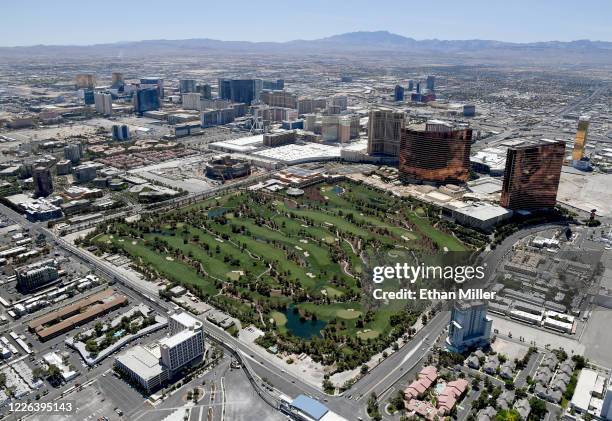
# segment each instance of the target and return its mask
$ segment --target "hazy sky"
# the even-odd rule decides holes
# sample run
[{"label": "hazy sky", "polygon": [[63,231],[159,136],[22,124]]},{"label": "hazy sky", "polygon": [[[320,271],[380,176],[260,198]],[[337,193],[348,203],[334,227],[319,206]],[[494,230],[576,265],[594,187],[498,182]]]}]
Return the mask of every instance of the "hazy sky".
[{"label": "hazy sky", "polygon": [[476,38],[518,42],[586,39],[612,41],[612,0],[352,0],[229,0],[223,1],[195,0],[179,1],[157,0],[0,0],[0,46],[47,44],[89,44],[150,39],[214,38],[223,40],[282,41],[297,39],[313,39],[341,33],[362,30],[386,30],[413,38],[466,39]]}]

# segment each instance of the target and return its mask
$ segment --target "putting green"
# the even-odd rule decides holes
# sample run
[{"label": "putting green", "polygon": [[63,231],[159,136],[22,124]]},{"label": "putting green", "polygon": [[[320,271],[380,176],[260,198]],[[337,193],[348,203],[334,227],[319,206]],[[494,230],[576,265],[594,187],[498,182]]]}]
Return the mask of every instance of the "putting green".
[{"label": "putting green", "polygon": [[343,319],[350,320],[356,319],[363,314],[359,311],[351,309],[341,309],[336,312],[337,316]]},{"label": "putting green", "polygon": [[287,322],[287,317],[283,313],[276,311],[275,311],[271,313],[271,316],[275,322],[277,326],[284,326]]},{"label": "putting green", "polygon": [[340,297],[343,295],[344,295],[341,290],[340,292],[339,290],[332,287],[326,287],[325,289],[329,298],[335,298]]},{"label": "putting green", "polygon": [[358,332],[357,335],[358,337],[365,340],[370,339],[374,339],[378,337],[380,333],[378,331],[372,330],[368,330],[370,331],[366,331]]},{"label": "putting green", "polygon": [[226,274],[229,279],[233,281],[237,281],[239,280],[241,275],[240,271],[229,271],[231,272],[227,272]]}]

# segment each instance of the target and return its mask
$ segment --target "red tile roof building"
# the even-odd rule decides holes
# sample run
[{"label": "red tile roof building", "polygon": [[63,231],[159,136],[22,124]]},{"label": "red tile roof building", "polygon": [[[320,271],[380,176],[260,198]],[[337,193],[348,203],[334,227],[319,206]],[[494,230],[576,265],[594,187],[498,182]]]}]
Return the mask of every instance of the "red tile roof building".
[{"label": "red tile roof building", "polygon": [[412,382],[404,391],[405,400],[409,401],[414,398],[422,396],[427,389],[437,380],[437,369],[433,366],[427,366],[422,369],[418,376],[418,379]]}]

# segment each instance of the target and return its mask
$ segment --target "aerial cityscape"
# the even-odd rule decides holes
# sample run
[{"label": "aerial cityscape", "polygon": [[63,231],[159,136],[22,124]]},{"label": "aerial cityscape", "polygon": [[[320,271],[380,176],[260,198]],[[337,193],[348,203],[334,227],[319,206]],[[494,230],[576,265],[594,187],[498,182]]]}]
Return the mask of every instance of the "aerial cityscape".
[{"label": "aerial cityscape", "polygon": [[[612,149],[612,29],[598,16],[589,24],[580,10],[566,36],[552,31],[566,15],[525,17],[523,35],[499,40],[507,24],[520,31],[521,21],[502,17],[502,10],[479,11],[479,18],[497,15],[497,27],[444,29],[439,37],[430,36],[422,8],[399,30],[392,10],[374,10],[372,3],[337,20],[338,5],[300,17],[299,10],[254,11],[242,1],[258,27],[288,20],[251,37],[231,29],[246,21],[201,24],[152,28],[157,19],[176,19],[162,9],[145,11],[151,21],[131,15],[133,4],[104,31],[54,22],[59,12],[74,21],[86,12],[39,2],[40,10],[27,11],[25,4],[0,7],[0,128],[0,419],[44,421],[349,421],[379,420],[478,421],[612,421]],[[439,13],[441,24],[458,10],[488,7],[476,0]],[[364,30],[356,14],[369,11],[379,30]],[[310,36],[288,25],[318,17]],[[596,0],[585,0],[603,15],[612,16],[612,8]],[[87,15],[90,27],[104,23]],[[189,2],[194,14],[204,6]]]}]

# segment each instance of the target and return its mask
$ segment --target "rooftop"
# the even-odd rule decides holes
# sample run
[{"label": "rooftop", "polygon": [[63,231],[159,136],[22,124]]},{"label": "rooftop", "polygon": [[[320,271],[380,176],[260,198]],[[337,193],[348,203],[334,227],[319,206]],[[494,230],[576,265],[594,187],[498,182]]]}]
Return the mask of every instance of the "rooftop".
[{"label": "rooftop", "polygon": [[163,347],[165,346],[169,348],[172,348],[180,344],[194,336],[198,334],[198,332],[190,330],[183,330],[171,336],[164,338],[159,341],[159,345]]},{"label": "rooftop", "polygon": [[186,328],[197,327],[201,326],[201,322],[187,313],[185,312],[181,312],[183,313],[173,314],[169,317],[179,323]]},{"label": "rooftop", "polygon": [[518,142],[509,149],[520,149],[540,146],[554,144],[560,144],[565,145],[565,142],[559,141],[544,138],[539,140],[531,139],[520,139],[520,143]]},{"label": "rooftop", "polygon": [[159,346],[146,347],[138,345],[128,349],[128,350],[115,358],[124,365],[144,379],[149,379],[162,373],[164,369],[160,362],[160,353]]},{"label": "rooftop", "polygon": [[571,400],[571,406],[584,410],[588,410],[592,396],[591,393],[595,388],[597,381],[598,375],[596,371],[589,369],[583,369],[580,373],[577,384],[576,385],[574,394]]},{"label": "rooftop", "polygon": [[253,136],[249,136],[236,139],[216,142],[211,143],[209,146],[213,149],[230,150],[238,152],[248,152],[253,151],[257,149],[263,145],[263,135],[257,135]]},{"label": "rooftop", "polygon": [[265,150],[258,151],[253,153],[254,155],[290,164],[312,161],[340,159],[341,153],[341,147],[322,144],[310,143],[311,144],[299,145],[291,144]]},{"label": "rooftop", "polygon": [[305,395],[299,395],[293,400],[291,405],[302,412],[306,414],[315,420],[319,421],[329,410],[326,406],[322,404],[318,401]]},{"label": "rooftop", "polygon": [[456,210],[456,212],[461,213],[474,218],[484,221],[507,215],[511,212],[500,206],[488,204],[473,204],[473,205],[461,208]]}]

